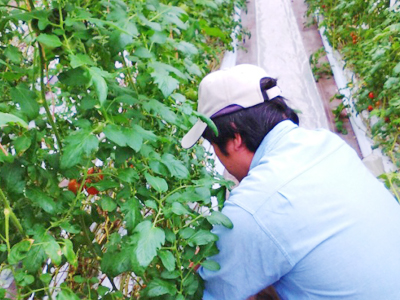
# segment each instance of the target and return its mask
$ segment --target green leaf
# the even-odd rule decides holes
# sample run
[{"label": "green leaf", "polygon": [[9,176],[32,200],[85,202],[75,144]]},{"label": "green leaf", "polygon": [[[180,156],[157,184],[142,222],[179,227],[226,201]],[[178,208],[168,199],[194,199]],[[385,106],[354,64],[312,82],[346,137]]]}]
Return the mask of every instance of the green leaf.
[{"label": "green leaf", "polygon": [[157,191],[161,193],[164,192],[166,192],[168,189],[168,185],[166,181],[162,178],[150,175],[149,173],[145,173],[145,177],[149,185]]},{"label": "green leaf", "polygon": [[62,252],[70,265],[77,267],[77,258],[75,253],[73,249],[73,245],[71,241],[68,239],[63,239],[64,244],[62,248]]},{"label": "green leaf", "polygon": [[178,202],[174,202],[173,204],[172,202],[172,212],[177,215],[181,215],[190,214],[190,213],[187,209],[187,208],[182,205],[182,204]]},{"label": "green leaf", "polygon": [[28,272],[32,273],[36,272],[40,269],[42,268],[43,261],[44,262],[47,258],[47,256],[44,250],[44,247],[42,243],[42,236],[44,235],[35,235],[35,241],[32,248],[31,249],[27,254],[26,258],[23,261],[23,265]]},{"label": "green leaf", "polygon": [[179,28],[183,30],[186,30],[188,26],[180,19],[179,15],[185,11],[181,10],[177,10],[180,9],[177,7],[161,5],[167,8],[169,8],[169,10],[165,10],[169,13],[164,14],[163,17],[164,22],[165,22],[168,24],[173,24],[177,26]]},{"label": "green leaf", "polygon": [[218,236],[214,234],[209,231],[205,230],[200,230],[198,231],[188,239],[188,244],[191,246],[205,245],[209,243],[214,242],[218,240]]},{"label": "green leaf", "polygon": [[152,131],[146,130],[140,126],[136,124],[135,124],[133,125],[132,126],[133,130],[137,132],[142,138],[143,140],[156,141],[157,139],[157,137]]},{"label": "green leaf", "polygon": [[192,62],[189,58],[187,58],[184,60],[184,64],[186,69],[189,73],[200,77],[203,74],[201,69],[200,68],[197,64]]},{"label": "green leaf", "polygon": [[207,35],[215,37],[218,37],[224,40],[226,39],[226,35],[225,34],[221,29],[214,27],[213,28],[211,27],[205,26],[201,28],[205,31],[205,32]]},{"label": "green leaf", "polygon": [[82,130],[78,131],[66,138],[67,145],[64,149],[64,152],[61,158],[61,168],[65,169],[70,168],[74,166],[80,162],[84,155],[91,156],[92,151],[94,151],[99,147],[99,142],[96,136],[86,131]]},{"label": "green leaf", "polygon": [[182,294],[178,294],[175,299],[176,300],[185,300],[185,298]]},{"label": "green leaf", "polygon": [[126,140],[126,145],[134,150],[134,151],[139,152],[142,146],[143,142],[143,138],[139,131],[137,131],[133,128],[126,128],[124,129],[124,133]]},{"label": "green leaf", "polygon": [[172,112],[171,108],[165,105],[159,101],[153,99],[143,104],[143,108],[149,112],[152,112],[157,114],[164,120],[170,123],[175,124],[176,124],[176,122],[177,116]]},{"label": "green leaf", "polygon": [[211,224],[216,225],[222,225],[230,229],[234,228],[233,227],[233,224],[229,218],[220,212],[218,211],[212,211],[211,215],[207,217],[207,219]]},{"label": "green leaf", "polygon": [[207,124],[207,126],[211,128],[211,129],[218,138],[218,130],[214,122],[208,117],[196,111],[193,111],[194,114],[202,121]]},{"label": "green leaf", "polygon": [[394,68],[393,70],[395,74],[399,74],[400,72],[400,61]]},{"label": "green leaf", "polygon": [[22,152],[25,152],[31,145],[31,139],[25,136],[20,136],[22,137],[18,137],[14,142],[14,146],[16,151],[18,155],[22,154]]},{"label": "green leaf", "polygon": [[91,65],[91,66],[95,65],[94,61],[87,55],[85,54],[81,54],[73,55],[75,54],[70,54],[69,56],[70,60],[70,64],[73,69],[77,68],[84,65]]},{"label": "green leaf", "polygon": [[167,294],[174,295],[178,292],[177,291],[175,285],[167,281],[162,280],[158,278],[154,278],[148,285],[146,289],[146,293],[148,297],[156,297]]},{"label": "green leaf", "polygon": [[107,99],[108,89],[107,83],[103,77],[105,72],[96,67],[92,67],[90,68],[89,69],[89,73],[91,77],[91,78],[90,82],[94,84],[96,93],[98,97],[100,104],[103,105]]},{"label": "green leaf", "polygon": [[138,233],[138,242],[136,251],[136,255],[139,263],[141,266],[146,267],[150,264],[153,259],[157,254],[157,250],[164,244],[165,240],[165,235],[164,231],[160,228],[153,226],[152,222],[147,220],[138,224],[135,229],[134,232]]},{"label": "green leaf", "polygon": [[220,270],[220,266],[217,262],[210,259],[208,259],[202,262],[201,263],[202,266],[207,269],[212,271],[216,271]]},{"label": "green leaf", "polygon": [[28,89],[24,84],[21,84],[15,87],[16,88],[11,89],[10,94],[13,101],[20,104],[22,112],[29,118],[29,120],[35,119],[39,114],[39,106],[37,102],[36,101],[36,93]]},{"label": "green leaf", "polygon": [[168,271],[172,271],[175,269],[175,265],[176,261],[174,256],[170,251],[166,250],[161,250],[163,251],[159,251],[158,255],[160,258],[163,264]]},{"label": "green leaf", "polygon": [[161,273],[161,277],[165,279],[175,279],[179,277],[180,276],[180,272],[177,270],[175,270],[171,272],[167,270],[165,270]]},{"label": "green leaf", "polygon": [[46,243],[44,247],[45,252],[50,258],[55,265],[60,265],[61,261],[61,253],[62,253],[61,249],[59,245],[52,236],[51,236],[47,234],[46,233],[45,238]]},{"label": "green leaf", "polygon": [[197,5],[198,4],[212,8],[216,10],[217,8],[218,10],[218,6],[216,2],[215,1],[207,0],[196,0],[194,1]]},{"label": "green leaf", "polygon": [[117,204],[116,203],[111,197],[107,196],[103,196],[100,201],[100,205],[103,210],[106,211],[110,212],[115,210],[117,208]]},{"label": "green leaf", "polygon": [[154,56],[152,52],[150,52],[147,48],[143,47],[139,47],[138,50],[137,48],[133,54],[134,55],[141,58],[152,58]]},{"label": "green leaf", "polygon": [[186,102],[186,97],[183,95],[179,93],[175,93],[171,95],[171,99],[172,98],[178,103],[182,103]]},{"label": "green leaf", "polygon": [[81,232],[81,229],[79,225],[77,224],[75,224],[71,225],[71,224],[67,222],[64,222],[60,225],[62,229],[68,232],[73,234],[77,234]]},{"label": "green leaf", "polygon": [[143,203],[145,203],[146,207],[151,208],[157,211],[158,210],[158,206],[156,201],[154,200],[147,200]]},{"label": "green leaf", "polygon": [[84,278],[80,275],[76,275],[73,277],[73,281],[77,283],[81,283],[80,284],[85,282],[86,281],[85,278]]},{"label": "green leaf", "polygon": [[132,232],[137,224],[142,220],[141,210],[141,207],[138,200],[134,198],[131,198],[121,205],[121,210],[124,215],[124,218],[128,232]]},{"label": "green leaf", "polygon": [[28,128],[28,124],[24,121],[18,117],[14,115],[7,113],[1,113],[0,111],[0,128],[5,126],[9,124],[10,123],[16,123],[23,127]]},{"label": "green leaf", "polygon": [[98,292],[100,296],[104,296],[106,293],[110,291],[110,289],[104,286],[101,286],[101,285],[97,287],[97,292]]},{"label": "green leaf", "polygon": [[41,33],[36,39],[38,41],[46,47],[49,48],[53,48],[60,47],[62,44],[58,36],[50,34],[45,34]]},{"label": "green leaf", "polygon": [[183,229],[182,228],[179,232],[179,236],[180,234],[181,238],[186,239],[191,238],[189,237],[193,236],[196,231],[193,228],[187,227]]},{"label": "green leaf", "polygon": [[197,55],[198,53],[198,49],[192,44],[185,41],[181,41],[177,46],[177,49],[185,54],[190,55]]},{"label": "green leaf", "polygon": [[[61,83],[68,87],[86,86],[90,84],[90,74],[81,68],[76,68],[78,69],[70,69],[61,73],[57,76]],[[82,105],[84,104],[85,100],[86,99],[90,99],[92,100],[92,98],[88,96],[87,96],[82,99],[81,104]],[[96,103],[97,105],[97,100],[93,99]]]},{"label": "green leaf", "polygon": [[150,75],[154,78],[154,82],[158,85],[158,87],[161,91],[163,93],[164,97],[168,97],[174,90],[178,88],[179,84],[179,81],[172,77],[168,75],[168,72],[164,71],[157,71],[159,72],[154,72]]},{"label": "green leaf", "polygon": [[121,102],[130,105],[134,105],[138,103],[138,100],[130,95],[121,95],[114,99],[115,102]]},{"label": "green leaf", "polygon": [[55,214],[59,212],[59,205],[49,196],[37,188],[31,188],[26,190],[26,197],[31,200],[34,204],[38,206],[48,213],[51,214]]},{"label": "green leaf", "polygon": [[16,244],[12,247],[10,252],[8,255],[8,260],[9,264],[13,265],[18,263],[27,256],[27,252],[30,250],[31,246],[31,241],[27,240],[24,240]]},{"label": "green leaf", "polygon": [[104,133],[108,139],[112,141],[118,145],[122,147],[126,146],[126,138],[121,129],[122,128],[115,125],[111,124],[109,125],[107,125],[104,129]]},{"label": "green leaf", "polygon": [[162,155],[162,163],[166,165],[172,176],[176,177],[180,179],[184,179],[189,177],[189,172],[188,170],[181,161],[177,160],[172,154],[166,153]]},{"label": "green leaf", "polygon": [[63,288],[60,293],[57,294],[56,300],[80,300],[78,296],[71,290],[67,288]]},{"label": "green leaf", "polygon": [[34,282],[35,278],[31,275],[26,273],[22,270],[19,270],[15,272],[15,276],[14,278],[18,285],[23,286],[27,286]]},{"label": "green leaf", "polygon": [[52,278],[52,275],[48,273],[43,273],[45,274],[41,274],[40,277],[39,277],[42,282],[46,284],[49,284]]},{"label": "green leaf", "polygon": [[161,24],[156,22],[152,22],[147,19],[146,17],[141,14],[139,17],[140,20],[147,26],[156,31],[161,31],[162,29]]},{"label": "green leaf", "polygon": [[156,72],[165,73],[165,72],[169,73],[173,73],[177,76],[185,80],[187,80],[188,79],[187,75],[186,75],[178,69],[172,65],[160,62],[153,62],[149,64],[149,67],[154,69]]},{"label": "green leaf", "polygon": [[128,146],[137,152],[141,149],[143,142],[143,129],[137,125],[132,128],[126,128],[115,126],[117,125],[110,124],[104,129],[104,133],[108,139],[112,141],[121,147]]},{"label": "green leaf", "polygon": [[167,40],[167,35],[163,32],[156,31],[150,38],[150,40],[152,43],[161,44],[161,45],[165,43]]},{"label": "green leaf", "polygon": [[138,172],[131,168],[128,168],[124,169],[119,169],[118,172],[118,178],[125,182],[132,183],[138,180],[139,178]]},{"label": "green leaf", "polygon": [[8,45],[4,51],[4,55],[12,62],[18,64],[21,62],[22,56],[22,55],[17,47],[10,45]]},{"label": "green leaf", "polygon": [[119,183],[113,180],[109,179],[104,179],[106,180],[100,180],[100,181],[96,183],[93,183],[89,186],[93,186],[100,191],[105,191],[111,189],[116,188],[120,186]]},{"label": "green leaf", "polygon": [[400,82],[400,78],[395,77],[392,77],[388,78],[384,84],[384,88],[387,89],[389,89],[393,87],[393,86],[397,86]]},{"label": "green leaf", "polygon": [[102,258],[101,264],[101,268],[103,272],[113,277],[118,276],[118,275],[131,269],[132,266],[131,261],[131,255],[134,250],[130,247],[125,247],[118,251],[109,251],[104,254]]}]

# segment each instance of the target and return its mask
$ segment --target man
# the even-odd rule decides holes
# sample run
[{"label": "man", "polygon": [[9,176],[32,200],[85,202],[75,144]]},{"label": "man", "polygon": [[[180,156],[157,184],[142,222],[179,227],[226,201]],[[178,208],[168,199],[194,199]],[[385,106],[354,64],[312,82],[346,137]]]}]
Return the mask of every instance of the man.
[{"label": "man", "polygon": [[189,148],[202,136],[211,142],[217,155],[226,169],[241,182],[232,192],[222,211],[235,224],[232,230],[216,225],[213,230],[220,237],[217,243],[220,253],[211,258],[219,263],[221,268],[218,272],[200,268],[199,272],[205,281],[204,299],[232,300],[245,299],[270,285],[274,286],[281,299],[400,299],[400,206],[386,189],[364,166],[355,152],[338,137],[326,130],[308,130],[299,128],[297,115],[285,103],[276,84],[262,69],[251,65],[240,65],[233,68],[214,72],[205,77],[200,85],[198,111],[212,119],[218,128],[218,136],[199,120],[182,141],[183,147]]}]

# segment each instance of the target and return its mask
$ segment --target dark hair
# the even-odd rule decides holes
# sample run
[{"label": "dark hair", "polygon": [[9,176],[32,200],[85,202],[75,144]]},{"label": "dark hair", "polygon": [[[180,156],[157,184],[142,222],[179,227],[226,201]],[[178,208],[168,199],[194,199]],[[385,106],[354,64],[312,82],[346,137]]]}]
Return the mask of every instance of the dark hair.
[{"label": "dark hair", "polygon": [[279,96],[270,101],[265,91],[276,86],[277,80],[269,77],[261,79],[260,85],[264,98],[265,102],[254,106],[236,111],[232,113],[211,118],[215,124],[218,130],[218,138],[208,126],[203,134],[204,138],[218,146],[223,154],[228,155],[226,149],[226,145],[229,140],[235,138],[236,133],[240,134],[247,148],[254,153],[257,149],[266,135],[280,122],[284,120],[290,120],[299,125],[299,119],[296,113],[285,103],[285,99]]}]

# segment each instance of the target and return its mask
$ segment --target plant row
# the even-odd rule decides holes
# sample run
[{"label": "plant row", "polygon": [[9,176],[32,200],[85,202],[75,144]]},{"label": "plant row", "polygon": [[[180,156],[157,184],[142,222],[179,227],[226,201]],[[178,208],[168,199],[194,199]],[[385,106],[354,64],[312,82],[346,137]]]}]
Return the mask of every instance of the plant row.
[{"label": "plant row", "polygon": [[112,0],[7,1],[0,0],[0,194],[0,272],[11,272],[17,292],[0,289],[0,298],[27,299],[33,295],[36,300],[47,296],[52,299],[201,299],[203,282],[195,270],[199,264],[216,271],[218,264],[205,258],[216,253],[217,236],[210,232],[212,225],[232,226],[231,222],[217,210],[223,205],[226,187],[231,184],[212,171],[213,162],[201,145],[187,151],[180,148],[180,139],[197,119],[194,109],[199,81],[206,74],[217,67],[225,50],[231,48],[231,32],[238,24],[233,21],[234,7],[243,3],[235,0],[204,0],[186,1],[140,0],[134,1]]},{"label": "plant row", "polygon": [[353,1],[337,0],[306,0],[309,7],[309,14],[317,13],[323,16],[323,20],[320,25],[326,27],[326,34],[333,48],[339,51],[345,60],[345,67],[351,69],[356,75],[357,79],[353,84],[354,96],[357,113],[363,116],[367,111],[370,132],[374,142],[374,148],[379,146],[395,165],[396,171],[382,175],[387,185],[399,200],[399,192],[400,176],[398,171],[400,167],[400,153],[399,149],[400,133],[400,15],[395,7],[391,7],[389,1],[357,0]]}]

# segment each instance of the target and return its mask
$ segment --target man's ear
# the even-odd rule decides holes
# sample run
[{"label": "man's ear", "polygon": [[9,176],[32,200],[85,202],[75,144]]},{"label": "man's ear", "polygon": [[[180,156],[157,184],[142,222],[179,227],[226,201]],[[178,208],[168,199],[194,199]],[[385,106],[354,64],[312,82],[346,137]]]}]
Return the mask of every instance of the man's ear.
[{"label": "man's ear", "polygon": [[239,133],[235,133],[235,138],[233,140],[233,147],[235,151],[240,151],[244,149],[245,148],[247,149],[246,145],[245,145],[243,140],[240,134]]}]

